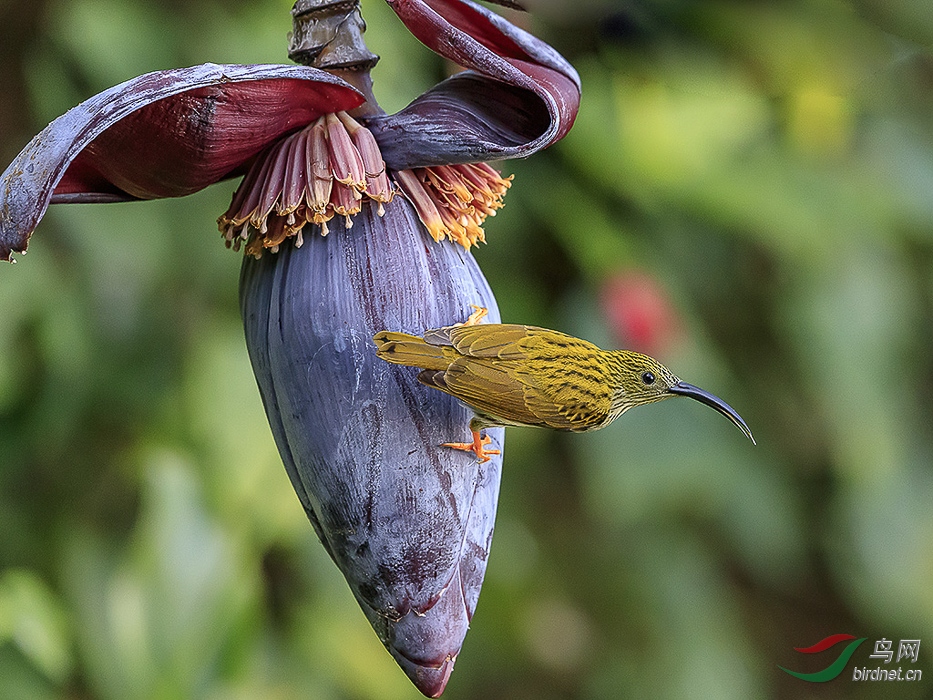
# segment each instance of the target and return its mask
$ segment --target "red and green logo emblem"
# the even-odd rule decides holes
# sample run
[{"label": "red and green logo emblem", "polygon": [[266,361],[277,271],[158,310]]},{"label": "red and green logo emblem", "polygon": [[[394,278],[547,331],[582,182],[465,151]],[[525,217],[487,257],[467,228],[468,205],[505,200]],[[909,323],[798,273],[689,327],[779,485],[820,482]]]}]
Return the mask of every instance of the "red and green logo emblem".
[{"label": "red and green logo emblem", "polygon": [[806,654],[814,654],[822,652],[844,641],[850,641],[834,661],[823,670],[811,673],[803,673],[790,670],[781,666],[779,668],[789,674],[801,680],[812,682],[826,682],[834,679],[840,675],[856,650],[867,638],[856,639],[853,635],[845,634],[836,634],[825,638],[810,647],[800,648],[795,647],[795,651]]}]

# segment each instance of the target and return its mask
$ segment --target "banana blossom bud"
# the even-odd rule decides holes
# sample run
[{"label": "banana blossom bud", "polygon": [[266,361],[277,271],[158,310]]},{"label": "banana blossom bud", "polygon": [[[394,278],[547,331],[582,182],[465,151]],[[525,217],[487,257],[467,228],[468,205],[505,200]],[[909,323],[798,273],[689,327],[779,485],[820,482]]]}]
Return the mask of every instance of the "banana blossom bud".
[{"label": "banana blossom bud", "polygon": [[[386,0],[412,33],[430,48],[466,69],[426,92],[397,114],[384,115],[362,83],[345,71],[301,66],[208,64],[145,74],[94,96],[57,119],[32,140],[0,177],[0,260],[22,252],[50,203],[126,201],[188,195],[223,179],[244,177],[219,225],[228,246],[245,249],[239,292],[248,348],[270,425],[289,477],[316,532],[386,647],[422,693],[435,697],[443,692],[476,606],[491,543],[502,457],[480,464],[464,453],[438,447],[469,422],[469,412],[452,398],[418,383],[412,370],[378,361],[370,340],[376,331],[389,328],[415,333],[465,320],[471,303],[488,307],[491,321],[499,320],[494,298],[468,247],[483,240],[482,221],[497,211],[509,183],[482,161],[527,156],[564,136],[575,118],[580,94],[577,73],[552,48],[470,0]],[[328,4],[328,12],[359,13],[353,2]],[[502,429],[488,431],[495,445],[502,448]],[[361,32],[358,13],[354,21],[334,23]],[[297,47],[293,55],[320,55]]]}]

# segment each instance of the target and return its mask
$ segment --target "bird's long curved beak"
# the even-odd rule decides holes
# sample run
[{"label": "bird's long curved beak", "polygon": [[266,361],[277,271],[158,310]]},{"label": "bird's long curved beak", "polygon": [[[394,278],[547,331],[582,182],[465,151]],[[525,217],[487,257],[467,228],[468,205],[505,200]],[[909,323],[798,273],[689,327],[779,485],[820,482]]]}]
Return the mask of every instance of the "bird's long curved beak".
[{"label": "bird's long curved beak", "polygon": [[700,388],[685,382],[681,381],[669,388],[670,393],[689,397],[713,408],[725,416],[733,423],[756,445],[754,438],[746,423],[734,409],[718,397]]}]

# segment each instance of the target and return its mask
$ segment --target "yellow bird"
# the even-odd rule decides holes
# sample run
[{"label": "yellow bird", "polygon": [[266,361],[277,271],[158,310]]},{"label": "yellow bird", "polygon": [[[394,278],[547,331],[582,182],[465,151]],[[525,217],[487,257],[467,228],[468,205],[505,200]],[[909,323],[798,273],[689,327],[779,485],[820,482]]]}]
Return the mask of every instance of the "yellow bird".
[{"label": "yellow bird", "polygon": [[606,351],[588,342],[557,331],[516,324],[477,324],[487,311],[475,306],[477,310],[466,323],[426,331],[423,337],[384,330],[374,336],[378,357],[388,362],[421,368],[418,381],[456,397],[476,413],[470,424],[472,443],[444,443],[449,447],[474,452],[481,463],[499,451],[484,449],[490,438],[482,438],[483,429],[495,426],[534,426],[581,433],[605,427],[631,408],[676,396],[687,396],[710,406],[730,419],[754,443],[752,433],[738,413],[718,397],[683,381],[654,358],[628,350]]}]

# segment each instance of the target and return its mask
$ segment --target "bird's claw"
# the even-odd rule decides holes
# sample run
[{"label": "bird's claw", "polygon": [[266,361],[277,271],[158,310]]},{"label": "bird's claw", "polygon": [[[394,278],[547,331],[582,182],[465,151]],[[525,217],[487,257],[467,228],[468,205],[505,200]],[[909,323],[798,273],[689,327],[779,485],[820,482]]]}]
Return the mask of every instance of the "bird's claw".
[{"label": "bird's claw", "polygon": [[455,327],[466,326],[472,326],[478,324],[488,313],[488,309],[477,305],[471,304],[471,308],[474,310],[465,322],[453,324]]},{"label": "bird's claw", "polygon": [[484,449],[492,441],[490,436],[481,437],[479,432],[473,432],[474,438],[473,442],[465,443],[443,443],[442,446],[474,453],[481,464],[490,460],[490,455],[498,455],[502,452],[498,449],[492,450]]}]

